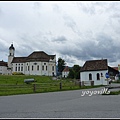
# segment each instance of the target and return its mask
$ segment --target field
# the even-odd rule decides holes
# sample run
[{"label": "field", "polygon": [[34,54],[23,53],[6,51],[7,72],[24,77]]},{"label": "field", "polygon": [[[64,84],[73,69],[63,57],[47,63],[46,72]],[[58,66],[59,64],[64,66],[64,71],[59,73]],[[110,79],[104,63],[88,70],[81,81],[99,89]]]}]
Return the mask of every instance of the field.
[{"label": "field", "polygon": [[[46,92],[63,91],[66,90],[74,90],[87,88],[100,87],[98,86],[92,86],[94,87],[89,86],[85,86],[83,87],[79,86],[79,82],[75,80],[71,79],[65,79],[57,80],[53,80],[52,77],[47,76],[27,75],[0,75],[0,96],[10,95],[23,94],[41,93]],[[24,79],[30,79],[32,78],[36,81],[34,82],[33,82],[29,84],[24,83]]]}]

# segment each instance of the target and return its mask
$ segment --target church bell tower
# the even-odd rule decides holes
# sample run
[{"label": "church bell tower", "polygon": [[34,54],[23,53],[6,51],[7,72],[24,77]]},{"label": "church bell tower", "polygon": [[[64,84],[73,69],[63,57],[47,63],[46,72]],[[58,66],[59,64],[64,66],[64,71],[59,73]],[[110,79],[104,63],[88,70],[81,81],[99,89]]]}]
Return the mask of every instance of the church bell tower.
[{"label": "church bell tower", "polygon": [[12,43],[10,47],[9,46],[9,50],[8,63],[8,68],[12,68],[12,64],[11,63],[14,57],[15,48],[14,47]]}]

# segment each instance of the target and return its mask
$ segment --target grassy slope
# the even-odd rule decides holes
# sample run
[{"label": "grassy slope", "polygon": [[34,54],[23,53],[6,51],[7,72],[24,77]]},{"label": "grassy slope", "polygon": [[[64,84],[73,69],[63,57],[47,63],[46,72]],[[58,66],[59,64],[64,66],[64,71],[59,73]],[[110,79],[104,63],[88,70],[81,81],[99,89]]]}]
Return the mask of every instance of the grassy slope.
[{"label": "grassy slope", "polygon": [[[38,93],[46,92],[57,91],[71,90],[84,89],[96,87],[100,87],[100,85],[98,86],[92,86],[94,87],[88,86],[82,87],[80,88],[78,84],[76,86],[74,80],[69,79],[59,80],[52,80],[52,77],[46,76],[29,75],[28,76],[26,75],[0,75],[0,96],[5,95],[10,95],[21,94],[25,94],[34,93],[34,90],[33,84],[28,84],[24,83],[24,79],[33,78],[36,80],[36,90],[35,92]],[[60,90],[60,82],[62,82],[62,89]]]}]

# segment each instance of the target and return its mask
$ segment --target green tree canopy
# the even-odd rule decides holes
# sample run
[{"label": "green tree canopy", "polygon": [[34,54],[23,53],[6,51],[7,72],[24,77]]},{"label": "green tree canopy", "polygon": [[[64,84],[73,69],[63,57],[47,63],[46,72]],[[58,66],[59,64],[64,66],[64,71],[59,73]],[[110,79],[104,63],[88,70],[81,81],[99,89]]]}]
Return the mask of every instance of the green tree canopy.
[{"label": "green tree canopy", "polygon": [[70,71],[69,70],[69,74],[68,77],[71,78],[80,79],[80,68],[82,68],[78,65],[74,65]]},{"label": "green tree canopy", "polygon": [[69,71],[68,78],[72,78],[73,80],[74,76],[74,72],[72,68],[70,68]]},{"label": "green tree canopy", "polygon": [[65,67],[66,64],[64,59],[60,58],[58,58],[58,72],[60,72],[61,73]]}]

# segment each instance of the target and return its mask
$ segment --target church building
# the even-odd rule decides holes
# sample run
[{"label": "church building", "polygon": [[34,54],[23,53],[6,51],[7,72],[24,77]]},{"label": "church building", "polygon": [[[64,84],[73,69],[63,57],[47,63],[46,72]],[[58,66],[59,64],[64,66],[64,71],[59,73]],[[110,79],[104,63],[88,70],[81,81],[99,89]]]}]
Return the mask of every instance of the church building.
[{"label": "church building", "polygon": [[56,55],[49,55],[43,51],[35,51],[26,57],[17,57],[13,56],[15,55],[15,49],[12,43],[11,46],[9,48],[8,64],[8,70],[10,70],[12,75],[13,72],[20,72],[26,75],[40,75],[51,76],[55,76],[56,74]]}]

